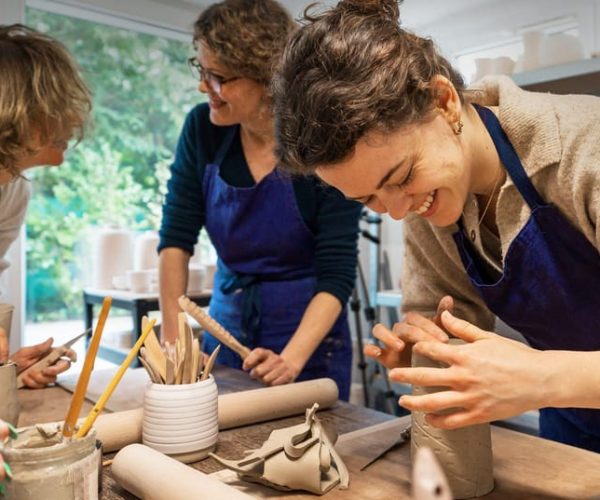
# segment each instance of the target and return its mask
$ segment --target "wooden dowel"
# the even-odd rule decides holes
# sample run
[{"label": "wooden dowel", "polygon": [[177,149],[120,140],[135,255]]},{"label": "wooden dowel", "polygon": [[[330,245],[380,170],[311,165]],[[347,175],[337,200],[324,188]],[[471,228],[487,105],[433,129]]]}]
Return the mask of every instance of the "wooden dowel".
[{"label": "wooden dowel", "polygon": [[125,359],[101,396],[90,412],[86,419],[75,436],[78,438],[82,438],[86,436],[98,415],[103,409],[106,403],[123,376],[125,372],[137,354],[144,342],[146,338],[152,330],[156,321],[154,318],[149,322],[134,346]]},{"label": "wooden dowel", "polygon": [[250,354],[251,350],[247,347],[241,344],[237,339],[215,320],[187,297],[181,296],[178,300],[180,307],[197,321],[201,326],[215,337],[215,338],[238,354],[243,360]]},{"label": "wooden dowel", "polygon": [[65,437],[71,437],[73,433],[76,422],[79,417],[80,412],[87,390],[95,359],[98,351],[101,338],[110,309],[112,302],[112,297],[105,297],[101,309],[95,331],[87,352],[82,370],[78,379],[77,383],[64,424],[62,432]]}]

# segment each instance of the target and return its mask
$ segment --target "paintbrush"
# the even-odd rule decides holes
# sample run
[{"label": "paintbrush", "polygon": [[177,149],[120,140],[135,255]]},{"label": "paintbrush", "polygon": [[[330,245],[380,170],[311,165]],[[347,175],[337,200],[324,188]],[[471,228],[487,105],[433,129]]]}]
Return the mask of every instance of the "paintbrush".
[{"label": "paintbrush", "polygon": [[76,422],[78,418],[86,394],[89,381],[99,347],[100,341],[112,302],[111,297],[105,297],[96,327],[95,331],[88,349],[82,370],[79,377],[63,427],[63,434],[66,438],[72,436]]},{"label": "paintbrush", "polygon": [[82,438],[86,436],[100,412],[102,411],[106,403],[112,394],[114,390],[122,378],[125,372],[135,357],[154,326],[156,320],[152,319],[146,326],[140,337],[121,365],[118,370],[97,402],[88,415],[86,419],[76,434],[76,438]]}]

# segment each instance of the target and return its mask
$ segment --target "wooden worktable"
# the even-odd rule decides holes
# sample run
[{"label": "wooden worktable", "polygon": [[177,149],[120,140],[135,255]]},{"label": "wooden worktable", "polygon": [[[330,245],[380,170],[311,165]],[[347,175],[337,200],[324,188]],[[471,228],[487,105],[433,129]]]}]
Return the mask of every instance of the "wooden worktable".
[{"label": "wooden worktable", "polygon": [[[495,490],[484,498],[505,500],[565,498],[600,498],[600,455],[492,426]],[[404,446],[390,453],[364,472],[358,472],[359,467],[378,451],[406,422],[389,415],[338,401],[333,408],[318,413],[321,419],[334,423],[340,435],[351,433],[341,438],[339,449],[351,472],[350,490],[344,491],[336,489],[326,495],[327,500],[358,499],[381,500],[410,498],[410,446]],[[72,395],[61,386],[34,391],[19,391],[22,408],[20,426],[63,419]],[[226,458],[239,458],[244,450],[259,447],[273,429],[285,427],[303,422],[304,416],[297,416],[224,431],[219,434],[218,454]],[[120,410],[138,408],[144,394],[139,371],[131,372],[121,384],[115,402]],[[242,372],[218,366],[214,372],[220,394],[261,387]],[[109,467],[104,467],[101,500],[135,499],[114,482]],[[109,374],[98,373],[93,377],[88,394],[93,395],[102,391]],[[223,469],[215,460],[209,458],[191,466],[206,473],[212,473]],[[268,498],[305,499],[317,498],[313,495],[282,494],[269,489]],[[259,498],[267,498],[261,491],[250,490]],[[91,404],[86,402],[82,415],[91,409]]]}]

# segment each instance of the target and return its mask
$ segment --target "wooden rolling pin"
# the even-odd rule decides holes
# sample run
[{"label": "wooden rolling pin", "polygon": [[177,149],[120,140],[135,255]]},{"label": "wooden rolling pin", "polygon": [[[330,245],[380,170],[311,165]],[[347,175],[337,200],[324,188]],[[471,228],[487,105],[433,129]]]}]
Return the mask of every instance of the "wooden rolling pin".
[{"label": "wooden rolling pin", "polygon": [[243,345],[230,333],[221,325],[186,296],[181,296],[178,300],[180,307],[191,316],[206,330],[214,336],[217,340],[231,349],[239,355],[244,360],[250,354],[251,350],[247,347]]},{"label": "wooden rolling pin", "polygon": [[[219,429],[223,430],[295,415],[301,415],[316,402],[322,410],[338,402],[338,389],[335,382],[327,377],[313,380],[222,395],[218,396],[218,415]],[[100,415],[96,421],[95,426],[97,437],[103,444],[104,453],[116,451],[130,444],[142,442],[143,408]]]},{"label": "wooden rolling pin", "polygon": [[112,466],[112,473],[116,481],[125,489],[140,498],[145,498],[177,500],[187,500],[195,498],[206,498],[234,500],[251,500],[255,498],[242,492],[180,462],[144,445],[132,444],[123,449],[115,456]]}]

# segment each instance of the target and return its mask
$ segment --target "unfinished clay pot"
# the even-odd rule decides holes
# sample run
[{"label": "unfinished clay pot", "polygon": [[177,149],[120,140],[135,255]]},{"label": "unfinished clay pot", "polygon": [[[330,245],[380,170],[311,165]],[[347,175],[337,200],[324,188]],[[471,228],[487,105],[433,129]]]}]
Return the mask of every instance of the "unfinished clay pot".
[{"label": "unfinished clay pot", "polygon": [[20,406],[17,395],[17,366],[13,363],[8,363],[8,364],[0,366],[0,419],[10,423],[16,427],[18,424],[18,419],[20,411]]},{"label": "unfinished clay pot", "polygon": [[[493,459],[491,443],[491,433],[489,424],[480,424],[452,430],[439,429],[428,424],[425,419],[425,413],[416,411],[412,413],[411,456],[414,465],[419,448],[427,447],[431,449],[447,477],[453,498],[464,499],[482,496],[490,492],[494,488],[493,473]],[[413,352],[412,366],[442,368],[446,366]],[[413,386],[413,395],[431,394],[446,389],[442,387],[421,387]],[[463,343],[458,339],[450,339],[450,344]]]}]

